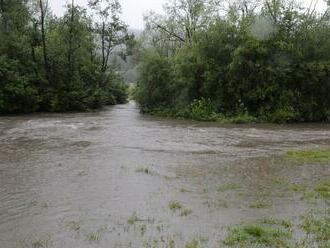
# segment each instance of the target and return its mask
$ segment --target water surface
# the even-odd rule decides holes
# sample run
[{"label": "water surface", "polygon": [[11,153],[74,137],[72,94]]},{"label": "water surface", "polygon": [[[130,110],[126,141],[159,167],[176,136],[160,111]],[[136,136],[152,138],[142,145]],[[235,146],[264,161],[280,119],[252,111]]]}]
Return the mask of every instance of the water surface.
[{"label": "water surface", "polygon": [[[329,165],[304,164],[298,167],[289,165],[279,157],[287,150],[319,148],[330,148],[330,125],[324,124],[260,125],[226,125],[150,117],[141,115],[133,102],[125,105],[110,107],[99,112],[85,113],[43,114],[9,117],[0,117],[0,248],[37,247],[38,242],[48,247],[64,248],[81,247],[167,247],[172,239],[178,247],[183,247],[188,240],[199,238],[205,247],[219,247],[224,236],[224,227],[263,217],[288,218],[294,222],[312,206],[280,188],[282,182],[311,182],[330,177]],[[171,210],[168,204],[173,201],[178,201],[193,213],[184,216]],[[252,203],[261,199],[270,202],[269,206],[261,209],[251,207]],[[140,172],[147,169],[149,173]]]}]

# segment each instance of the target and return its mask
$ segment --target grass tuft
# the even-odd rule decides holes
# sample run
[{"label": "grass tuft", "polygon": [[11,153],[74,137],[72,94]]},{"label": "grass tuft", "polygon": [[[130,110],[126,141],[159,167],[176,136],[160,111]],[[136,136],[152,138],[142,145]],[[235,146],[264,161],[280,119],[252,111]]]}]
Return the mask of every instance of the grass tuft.
[{"label": "grass tuft", "polygon": [[182,204],[180,202],[176,201],[173,201],[169,203],[169,208],[173,211],[179,210],[183,208]]},{"label": "grass tuft", "polygon": [[184,210],[183,208],[180,214],[182,216],[187,216],[191,214],[192,214],[192,210],[188,208],[184,208]]},{"label": "grass tuft", "polygon": [[327,150],[312,150],[292,151],[288,151],[287,154],[288,157],[294,159],[304,162],[317,163],[330,162],[330,149],[325,149]]},{"label": "grass tuft", "polygon": [[193,240],[189,242],[185,245],[185,248],[198,248],[198,241],[197,240]]},{"label": "grass tuft", "polygon": [[235,247],[255,247],[256,245],[272,247],[286,247],[288,238],[291,238],[291,232],[287,231],[283,231],[278,228],[271,228],[256,224],[251,224],[231,229],[230,228],[230,232],[226,239],[225,238],[224,244]]}]

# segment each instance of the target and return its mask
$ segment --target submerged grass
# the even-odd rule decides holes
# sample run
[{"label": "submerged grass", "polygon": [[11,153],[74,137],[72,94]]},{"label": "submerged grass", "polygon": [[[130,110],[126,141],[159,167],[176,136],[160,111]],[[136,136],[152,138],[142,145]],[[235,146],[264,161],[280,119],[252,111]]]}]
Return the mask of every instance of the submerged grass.
[{"label": "submerged grass", "polygon": [[330,149],[325,149],[323,150],[312,150],[292,151],[287,151],[286,155],[290,158],[298,160],[299,162],[321,163],[330,162]]},{"label": "submerged grass", "polygon": [[138,222],[144,221],[142,219],[138,217],[136,212],[134,212],[132,216],[128,219],[127,223],[130,225],[134,225],[137,221]]},{"label": "submerged grass", "polygon": [[187,216],[193,213],[192,209],[184,207],[180,202],[176,201],[173,201],[169,203],[169,207],[173,212],[180,211],[180,216]]},{"label": "submerged grass", "polygon": [[255,208],[259,209],[263,208],[267,208],[272,206],[271,202],[270,202],[263,200],[259,200],[257,201],[256,201],[250,204],[249,207],[251,208]]},{"label": "submerged grass", "polygon": [[183,208],[180,214],[182,216],[187,216],[192,214],[192,210],[188,208],[184,208],[184,210]]},{"label": "submerged grass", "polygon": [[92,232],[87,234],[86,236],[88,241],[99,241],[101,238],[101,233],[97,231],[96,232]]},{"label": "submerged grass", "polygon": [[330,208],[326,210],[322,213],[321,214],[317,212],[313,211],[312,211],[307,215],[304,217],[304,221],[302,225],[303,229],[312,241],[317,244],[317,247],[330,247]]},{"label": "submerged grass", "polygon": [[82,221],[80,220],[76,221],[71,221],[67,223],[68,228],[71,230],[75,231],[79,231],[81,229],[82,225]]},{"label": "submerged grass", "polygon": [[256,246],[265,247],[287,247],[288,241],[292,236],[291,230],[283,230],[279,228],[268,227],[258,224],[248,224],[243,226],[230,229],[229,234],[225,240],[224,239],[224,244],[228,246],[235,247],[258,247]]},{"label": "submerged grass", "polygon": [[321,197],[325,199],[330,199],[330,180],[325,181],[321,182],[315,186],[314,191]]},{"label": "submerged grass", "polygon": [[154,173],[151,168],[150,168],[146,166],[139,166],[136,170],[136,172],[141,173],[150,174],[148,175],[153,175]]},{"label": "submerged grass", "polygon": [[173,211],[180,210],[184,207],[183,206],[180,202],[176,201],[173,201],[169,203],[169,208]]},{"label": "submerged grass", "polygon": [[197,240],[193,240],[189,242],[185,245],[185,248],[198,248],[198,246],[199,242]]}]

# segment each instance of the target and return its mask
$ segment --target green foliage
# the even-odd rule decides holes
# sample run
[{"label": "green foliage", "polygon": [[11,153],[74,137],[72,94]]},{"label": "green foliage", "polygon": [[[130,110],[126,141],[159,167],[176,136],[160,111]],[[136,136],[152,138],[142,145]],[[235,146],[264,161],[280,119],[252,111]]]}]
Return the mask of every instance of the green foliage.
[{"label": "green foliage", "polygon": [[0,56],[0,113],[10,113],[19,111],[24,112],[28,112],[37,110],[40,99],[38,91],[36,87],[32,84],[32,80],[25,76],[20,74],[17,70],[18,65],[19,67],[18,61],[9,59],[4,56]]},{"label": "green foliage", "polygon": [[159,54],[152,52],[147,52],[144,56],[139,68],[140,74],[140,78],[138,82],[137,87],[134,98],[140,103],[143,111],[150,111],[151,109],[163,106],[167,106],[171,101],[171,93],[170,89],[171,85],[171,67],[169,59],[161,56]]},{"label": "green foliage", "polygon": [[299,160],[304,162],[317,163],[325,162],[325,163],[330,161],[330,150],[303,150],[301,151],[288,151],[287,154],[288,157]]},{"label": "green foliage", "polygon": [[[77,111],[99,108],[107,104],[125,103],[128,96],[127,87],[111,66],[105,66],[98,54],[97,33],[92,20],[87,16],[86,11],[76,6],[67,5],[67,10],[63,17],[57,18],[46,13],[50,10],[44,10],[46,20],[44,22],[45,29],[42,28],[41,9],[40,2],[30,6],[26,1],[20,1],[2,0],[0,8],[0,114],[9,113],[21,113],[39,111]],[[126,41],[121,40],[111,45],[110,49]],[[119,33],[125,34],[124,27]],[[117,34],[115,29],[112,34]]]},{"label": "green foliage", "polygon": [[186,117],[196,120],[205,121],[213,121],[218,119],[219,117],[213,104],[210,100],[202,98],[203,99],[198,100],[194,100],[189,106],[186,112]]},{"label": "green foliage", "polygon": [[261,225],[253,224],[240,227],[235,228],[230,230],[229,234],[225,240],[224,243],[229,246],[238,247],[249,247],[258,245],[268,247],[287,247],[287,240],[293,235],[287,230],[282,230],[278,228],[265,227]]},{"label": "green foliage", "polygon": [[[330,34],[329,15],[313,15],[283,1],[277,1],[270,6],[264,5],[261,11],[253,13],[248,16],[240,16],[239,11],[235,15],[230,14],[224,18],[213,17],[213,21],[202,28],[195,30],[194,39],[176,46],[175,49],[169,48],[166,54],[164,46],[158,54],[160,44],[155,47],[148,48],[142,57],[142,62],[140,68],[141,75],[137,89],[138,93],[136,99],[140,104],[143,111],[171,116],[182,117],[200,120],[231,120],[236,122],[257,121],[283,122],[306,121],[330,121],[330,99],[328,93],[330,89],[330,56],[327,51],[330,47]],[[157,26],[154,31],[157,38]],[[171,34],[168,34],[170,43]],[[174,23],[173,30],[177,28]]]},{"label": "green foliage", "polygon": [[302,226],[304,230],[308,235],[312,235],[312,237],[315,241],[317,245],[317,247],[325,247],[323,248],[329,247],[330,243],[330,213],[329,209],[326,209],[324,214],[320,215],[319,213],[315,213],[315,211],[310,213],[304,217],[304,221]]}]

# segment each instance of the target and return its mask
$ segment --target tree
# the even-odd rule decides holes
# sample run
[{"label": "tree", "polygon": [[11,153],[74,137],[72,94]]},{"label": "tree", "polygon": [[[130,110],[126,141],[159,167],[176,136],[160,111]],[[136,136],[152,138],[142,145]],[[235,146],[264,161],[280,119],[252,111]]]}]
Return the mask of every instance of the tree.
[{"label": "tree", "polygon": [[101,41],[101,49],[102,57],[101,70],[103,73],[107,71],[109,63],[109,58],[114,49],[119,45],[123,44],[128,38],[127,30],[127,26],[120,20],[119,15],[121,12],[121,6],[118,0],[91,0],[88,5],[95,11],[97,16],[101,21],[95,25],[95,31]]},{"label": "tree", "polygon": [[147,28],[152,30],[156,30],[161,33],[165,33],[170,40],[177,41],[181,43],[192,43],[196,32],[208,27],[207,26],[214,20],[213,18],[218,14],[219,6],[219,1],[205,0],[170,0],[165,6],[165,16],[150,13],[148,17],[146,17],[147,24]]}]

